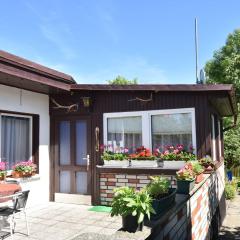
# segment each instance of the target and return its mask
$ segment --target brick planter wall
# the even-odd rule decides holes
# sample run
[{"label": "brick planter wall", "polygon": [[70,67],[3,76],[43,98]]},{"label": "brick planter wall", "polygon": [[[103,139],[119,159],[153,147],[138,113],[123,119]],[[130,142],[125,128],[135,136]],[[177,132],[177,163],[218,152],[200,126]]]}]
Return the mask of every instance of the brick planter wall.
[{"label": "brick planter wall", "polygon": [[[210,175],[205,175],[204,181],[196,185],[190,196],[179,194],[177,194],[175,205],[164,214],[159,220],[150,223],[150,227],[152,228],[151,239],[168,240],[210,240],[210,230],[211,226],[216,227],[216,223],[215,218],[219,218],[221,224],[225,216],[226,206],[225,207],[224,186],[224,165],[222,164],[217,170],[217,171]],[[101,173],[100,178],[100,187],[101,203],[107,205],[111,202],[113,195],[113,190],[115,187],[126,186],[130,186],[141,189],[143,187],[150,181],[150,176],[145,174],[134,175],[130,174]],[[175,180],[173,176],[167,176],[172,182],[175,186]]]},{"label": "brick planter wall", "polygon": [[[142,174],[135,175],[131,174],[126,174],[106,173],[101,173],[100,176],[100,199],[101,205],[110,205],[108,204],[112,201],[113,195],[113,189],[117,187],[126,186],[133,187],[137,189],[140,189],[146,186],[150,181],[150,175]],[[174,177],[172,176],[168,176],[164,176],[167,177],[171,180],[173,186],[176,187],[176,181]]]}]

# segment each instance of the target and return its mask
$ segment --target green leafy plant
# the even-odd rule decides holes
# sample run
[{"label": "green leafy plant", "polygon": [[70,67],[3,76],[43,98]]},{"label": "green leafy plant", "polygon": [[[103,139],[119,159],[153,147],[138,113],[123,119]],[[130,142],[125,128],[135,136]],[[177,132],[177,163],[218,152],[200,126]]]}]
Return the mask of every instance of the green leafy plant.
[{"label": "green leafy plant", "polygon": [[13,166],[13,170],[16,172],[31,173],[35,171],[36,171],[36,165],[32,163],[34,162],[31,161],[24,161],[20,162]]},{"label": "green leafy plant", "polygon": [[235,185],[230,183],[226,183],[225,188],[225,195],[226,199],[231,200],[235,198],[236,194],[236,187]]},{"label": "green leafy plant", "polygon": [[149,194],[146,190],[136,191],[132,188],[126,187],[121,187],[119,188],[114,189],[114,195],[112,203],[111,216],[116,216],[120,215],[124,217],[125,216],[131,215],[133,216],[137,216],[137,220],[139,225],[144,219],[145,215],[147,215],[150,220],[150,214],[155,212],[152,207],[151,202],[152,204],[152,199]]},{"label": "green leafy plant", "polygon": [[152,197],[155,199],[159,199],[167,195],[168,195],[170,186],[171,185],[170,180],[165,177],[157,176],[155,177],[151,177],[151,182],[146,186],[146,190],[150,195]]},{"label": "green leafy plant", "polygon": [[163,148],[156,148],[154,151],[154,155],[163,160],[169,160],[167,161],[176,160],[191,161],[196,160],[196,156],[193,152],[193,148],[191,147],[187,150],[182,144],[178,144],[175,146],[166,146],[162,149]]},{"label": "green leafy plant", "polygon": [[214,168],[214,163],[211,157],[209,156],[205,156],[207,157],[202,158],[199,160],[198,160],[201,165],[206,169],[210,169],[209,170]]},{"label": "green leafy plant", "polygon": [[190,164],[186,164],[185,167],[176,172],[176,176],[177,180],[193,181],[195,178],[195,173],[194,173],[192,164],[188,163]]},{"label": "green leafy plant", "polygon": [[196,175],[198,175],[204,172],[204,168],[202,166],[198,161],[193,161],[195,162],[191,162],[192,166],[193,166],[193,170]]}]

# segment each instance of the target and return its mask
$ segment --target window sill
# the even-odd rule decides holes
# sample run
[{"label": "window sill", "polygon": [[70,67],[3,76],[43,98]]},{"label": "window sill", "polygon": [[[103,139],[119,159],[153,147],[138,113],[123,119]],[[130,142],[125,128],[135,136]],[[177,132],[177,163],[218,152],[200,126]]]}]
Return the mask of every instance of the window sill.
[{"label": "window sill", "polygon": [[16,182],[18,184],[26,183],[40,180],[40,175],[38,174],[35,175],[30,177],[20,178],[14,178],[8,177],[6,178],[6,182]]}]

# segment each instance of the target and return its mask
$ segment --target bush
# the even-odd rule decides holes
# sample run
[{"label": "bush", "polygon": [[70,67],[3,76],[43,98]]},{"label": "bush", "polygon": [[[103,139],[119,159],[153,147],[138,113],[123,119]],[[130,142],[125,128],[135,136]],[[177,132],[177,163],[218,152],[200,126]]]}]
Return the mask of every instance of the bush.
[{"label": "bush", "polygon": [[235,185],[230,183],[226,183],[225,188],[225,196],[227,200],[231,200],[235,198],[236,194],[236,187]]}]

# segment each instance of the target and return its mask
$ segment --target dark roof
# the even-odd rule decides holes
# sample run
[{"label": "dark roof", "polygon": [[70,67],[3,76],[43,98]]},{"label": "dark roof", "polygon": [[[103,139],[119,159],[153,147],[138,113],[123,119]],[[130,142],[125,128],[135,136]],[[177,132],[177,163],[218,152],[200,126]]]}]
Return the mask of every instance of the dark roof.
[{"label": "dark roof", "polygon": [[47,76],[58,81],[70,84],[71,82],[71,84],[75,83],[74,79],[69,75],[55,70],[44,66],[34,62],[28,60],[9,53],[4,51],[0,50],[0,61],[5,63],[9,63],[11,65],[15,65],[13,66],[18,67],[35,72],[42,75]]},{"label": "dark roof", "polygon": [[106,91],[155,91],[153,92],[169,91],[174,92],[179,91],[183,92],[188,91],[198,91],[196,92],[203,91],[232,91],[233,89],[233,85],[231,84],[170,84],[166,85],[160,84],[148,84],[126,85],[120,85],[100,84],[75,84],[71,85],[71,90],[75,90]]}]

